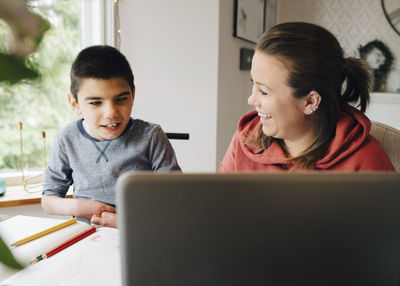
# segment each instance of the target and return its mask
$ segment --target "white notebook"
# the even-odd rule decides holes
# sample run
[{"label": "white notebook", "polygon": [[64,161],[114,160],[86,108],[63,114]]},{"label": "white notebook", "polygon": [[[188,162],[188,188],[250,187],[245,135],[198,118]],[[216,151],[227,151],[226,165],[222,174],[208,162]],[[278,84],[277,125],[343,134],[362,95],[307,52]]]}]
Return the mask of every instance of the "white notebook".
[{"label": "white notebook", "polygon": [[[10,249],[16,260],[25,266],[29,265],[29,262],[36,257],[49,251],[61,243],[85,230],[90,228],[90,225],[78,221],[78,222],[51,233],[39,238],[19,246]],[[46,218],[17,215],[0,223],[0,236],[8,247],[9,246],[17,241],[64,222],[66,220],[58,219]]]},{"label": "white notebook", "polygon": [[[28,285],[45,285],[62,286],[71,285],[80,286],[95,285],[99,286],[106,285],[121,285],[120,270],[120,255],[119,230],[115,228],[101,227],[94,233],[63,250],[51,257],[30,265],[18,272],[10,271],[8,275],[3,275],[1,285],[25,286]],[[63,220],[46,218],[22,216],[18,215],[0,223],[0,234],[8,245],[28,235],[39,231],[63,222]],[[51,236],[38,239],[35,243],[33,241],[21,246],[13,249],[14,255],[21,261],[29,263],[29,260],[47,250],[51,244],[62,242],[71,235],[84,230],[90,226],[82,222],[78,222],[72,226],[58,231]]]}]

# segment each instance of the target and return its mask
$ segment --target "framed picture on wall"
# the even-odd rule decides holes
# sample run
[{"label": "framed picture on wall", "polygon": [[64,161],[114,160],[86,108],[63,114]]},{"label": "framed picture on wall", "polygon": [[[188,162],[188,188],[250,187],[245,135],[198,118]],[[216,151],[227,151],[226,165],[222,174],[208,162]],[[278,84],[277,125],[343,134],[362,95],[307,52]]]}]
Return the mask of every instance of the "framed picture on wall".
[{"label": "framed picture on wall", "polygon": [[255,44],[264,31],[265,25],[266,0],[235,0],[234,35],[236,37]]}]

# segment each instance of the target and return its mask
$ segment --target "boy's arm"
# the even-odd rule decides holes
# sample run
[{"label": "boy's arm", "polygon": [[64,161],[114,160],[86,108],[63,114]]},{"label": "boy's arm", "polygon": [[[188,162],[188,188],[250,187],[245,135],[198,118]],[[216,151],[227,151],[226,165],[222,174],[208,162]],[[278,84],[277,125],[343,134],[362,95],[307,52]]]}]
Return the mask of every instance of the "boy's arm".
[{"label": "boy's arm", "polygon": [[45,170],[44,174],[43,189],[42,194],[46,196],[57,196],[61,198],[65,198],[69,188],[73,183],[72,173],[73,171],[70,165],[69,158],[64,146],[63,140],[63,136],[60,131],[55,137],[52,146],[50,154],[49,164]]},{"label": "boy's arm", "polygon": [[153,171],[182,171],[177,161],[174,150],[168,139],[166,135],[163,131],[159,125],[154,130],[151,138],[150,147],[150,160],[152,167]]},{"label": "boy's arm", "polygon": [[63,198],[56,196],[49,196],[45,195],[42,199],[41,203],[44,210],[49,213],[52,214],[81,217],[90,220],[93,215],[100,216],[104,212],[115,213],[115,208],[106,204],[100,202],[94,201],[76,199],[68,198]]},{"label": "boy's arm", "polygon": [[73,214],[74,203],[74,199],[65,198],[61,198],[57,196],[51,195],[46,195],[42,197],[41,203],[42,207],[47,213],[52,214],[71,216],[75,214]]}]

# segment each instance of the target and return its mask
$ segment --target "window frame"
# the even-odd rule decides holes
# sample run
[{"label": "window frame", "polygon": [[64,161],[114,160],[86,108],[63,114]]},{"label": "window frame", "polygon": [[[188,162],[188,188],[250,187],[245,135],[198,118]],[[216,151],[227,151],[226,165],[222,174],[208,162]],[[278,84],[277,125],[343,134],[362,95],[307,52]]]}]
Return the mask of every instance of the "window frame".
[{"label": "window frame", "polygon": [[116,13],[118,9],[118,0],[99,0],[95,1],[91,0],[81,0],[81,47],[83,48],[94,45],[107,45],[114,46],[117,41],[117,36],[118,32],[114,31],[116,26],[118,18]]}]

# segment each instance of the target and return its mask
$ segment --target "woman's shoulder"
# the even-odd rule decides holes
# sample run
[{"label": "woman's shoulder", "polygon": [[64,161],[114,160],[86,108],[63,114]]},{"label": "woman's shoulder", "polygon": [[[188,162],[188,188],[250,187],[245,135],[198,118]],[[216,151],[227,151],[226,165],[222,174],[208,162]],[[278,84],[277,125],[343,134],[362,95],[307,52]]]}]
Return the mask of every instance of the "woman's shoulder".
[{"label": "woman's shoulder", "polygon": [[395,170],[389,158],[377,140],[373,136],[369,134],[360,147],[354,152],[349,160],[353,161],[357,166],[357,170],[374,171],[393,171]]}]

